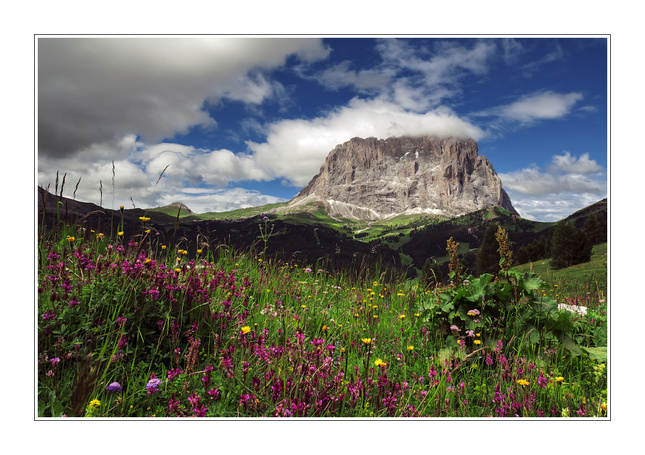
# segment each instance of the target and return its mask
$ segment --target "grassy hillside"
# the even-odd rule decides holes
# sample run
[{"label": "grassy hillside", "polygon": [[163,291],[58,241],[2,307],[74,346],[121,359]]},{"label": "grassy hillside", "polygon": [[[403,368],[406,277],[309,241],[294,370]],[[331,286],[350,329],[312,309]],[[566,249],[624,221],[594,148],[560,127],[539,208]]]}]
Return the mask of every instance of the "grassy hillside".
[{"label": "grassy hillside", "polygon": [[541,277],[547,284],[548,291],[555,296],[564,297],[572,295],[606,293],[608,280],[608,266],[607,243],[602,243],[593,247],[591,261],[558,270],[553,270],[549,259],[543,260],[533,263],[518,265],[515,269],[521,272],[532,271]]},{"label": "grassy hillside", "polygon": [[264,214],[275,208],[286,206],[287,202],[282,203],[269,204],[261,206],[245,208],[223,212],[211,212],[191,215],[186,217],[186,221],[213,220],[219,220],[243,218]]}]

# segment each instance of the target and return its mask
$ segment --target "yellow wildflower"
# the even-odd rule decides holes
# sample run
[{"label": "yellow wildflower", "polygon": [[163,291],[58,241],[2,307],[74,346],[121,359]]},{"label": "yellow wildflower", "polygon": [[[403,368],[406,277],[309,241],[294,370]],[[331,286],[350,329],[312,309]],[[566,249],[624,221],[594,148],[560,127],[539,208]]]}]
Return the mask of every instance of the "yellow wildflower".
[{"label": "yellow wildflower", "polygon": [[143,216],[138,218],[145,223],[146,222],[150,220],[150,218],[148,217]]},{"label": "yellow wildflower", "polygon": [[250,332],[251,330],[252,329],[248,326],[244,326],[246,327],[242,327],[241,332],[244,334],[246,334]]},{"label": "yellow wildflower", "polygon": [[371,338],[362,338],[362,342],[366,344],[370,344],[372,342]]},{"label": "yellow wildflower", "polygon": [[202,249],[198,249],[197,252],[197,254],[202,254]]},{"label": "yellow wildflower", "polygon": [[162,245],[161,248],[163,250],[167,249],[166,248],[166,245]]},{"label": "yellow wildflower", "polygon": [[524,387],[530,384],[529,381],[528,381],[524,379],[521,379],[516,382]]},{"label": "yellow wildflower", "polygon": [[481,344],[481,340],[474,340],[473,343],[477,345]]},{"label": "yellow wildflower", "polygon": [[119,236],[123,236],[124,235],[124,231],[120,231],[116,234]]},{"label": "yellow wildflower", "polygon": [[405,314],[401,314],[399,317],[401,319],[403,319],[407,316]]},{"label": "yellow wildflower", "polygon": [[100,407],[100,400],[96,399],[94,399],[90,401],[89,406],[91,409],[95,409],[99,407]]},{"label": "yellow wildflower", "polygon": [[563,382],[564,380],[564,378],[560,376],[558,377],[557,377],[554,379],[558,382]]},{"label": "yellow wildflower", "polygon": [[409,351],[413,351],[414,350],[414,346],[410,345],[411,346],[407,346],[407,348]]},{"label": "yellow wildflower", "polygon": [[68,234],[67,239],[69,242],[73,242],[75,241],[75,237],[71,236],[70,237]]},{"label": "yellow wildflower", "polygon": [[376,366],[385,366],[388,364],[385,362],[383,362],[380,358],[376,360],[375,363]]}]

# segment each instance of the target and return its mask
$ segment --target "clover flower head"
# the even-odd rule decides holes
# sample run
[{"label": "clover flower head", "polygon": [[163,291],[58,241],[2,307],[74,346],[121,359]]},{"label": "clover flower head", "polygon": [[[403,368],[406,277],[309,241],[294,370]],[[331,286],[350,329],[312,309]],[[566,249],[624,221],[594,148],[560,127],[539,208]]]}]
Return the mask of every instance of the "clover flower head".
[{"label": "clover flower head", "polygon": [[157,387],[161,384],[161,380],[155,377],[154,377],[148,381],[145,387],[149,393],[147,394],[151,394],[157,391]]},{"label": "clover flower head", "polygon": [[107,392],[118,393],[122,392],[122,388],[120,384],[117,382],[113,382],[109,384],[105,389]]}]

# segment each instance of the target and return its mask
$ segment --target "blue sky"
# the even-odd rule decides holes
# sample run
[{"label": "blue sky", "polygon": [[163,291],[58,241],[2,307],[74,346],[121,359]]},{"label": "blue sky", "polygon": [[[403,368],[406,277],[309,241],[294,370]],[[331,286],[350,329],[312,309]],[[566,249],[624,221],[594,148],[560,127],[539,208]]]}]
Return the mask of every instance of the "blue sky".
[{"label": "blue sky", "polygon": [[471,136],[479,143],[479,153],[489,158],[520,215],[531,220],[555,221],[607,196],[608,129],[607,40],[604,36],[566,37],[398,37],[394,35],[376,38],[195,36],[76,37],[42,36],[37,41],[38,184],[53,189],[57,171],[66,175],[65,195],[71,196],[80,177],[75,199],[99,203],[101,183],[103,207],[133,206],[145,208],[181,201],[196,212],[219,211],[289,200],[316,174],[332,147],[355,137],[433,134]]}]

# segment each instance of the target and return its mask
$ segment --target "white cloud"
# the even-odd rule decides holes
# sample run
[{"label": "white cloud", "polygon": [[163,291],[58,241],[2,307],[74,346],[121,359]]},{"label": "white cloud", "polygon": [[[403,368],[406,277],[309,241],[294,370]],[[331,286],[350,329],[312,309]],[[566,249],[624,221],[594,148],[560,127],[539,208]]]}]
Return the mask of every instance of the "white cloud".
[{"label": "white cloud", "polygon": [[510,104],[493,108],[488,111],[475,114],[480,115],[496,116],[508,120],[517,121],[523,123],[529,123],[540,120],[561,118],[570,113],[575,103],[583,99],[582,93],[574,93],[561,94],[550,91],[528,95]]},{"label": "white cloud", "polygon": [[406,135],[413,136],[429,135],[471,137],[478,141],[487,134],[479,128],[457,117],[449,109],[439,109],[421,114],[410,112],[395,104],[380,100],[368,101],[354,98],[348,105],[332,112],[325,116],[307,120],[283,120],[270,125],[266,143],[247,142],[257,164],[263,169],[268,169],[273,177],[283,177],[294,186],[304,187],[319,170],[329,152],[337,145],[345,142],[354,137],[376,137],[382,139],[389,137]]},{"label": "white cloud", "polygon": [[175,202],[181,202],[188,206],[194,213],[219,212],[228,211],[243,208],[255,207],[285,201],[284,199],[268,195],[264,195],[257,191],[234,187],[235,188],[219,189],[185,188],[180,191],[164,194],[159,201],[159,205],[166,205]]},{"label": "white cloud", "polygon": [[262,72],[283,65],[290,54],[308,62],[324,58],[330,53],[318,38],[225,38],[209,37],[136,38],[39,38],[38,43],[38,101],[39,153],[61,156],[130,134],[137,134],[150,144],[188,131],[193,126],[212,126],[217,123],[202,109],[205,100],[214,101],[226,97],[251,103],[261,103],[265,98],[281,93],[281,86],[266,79]]},{"label": "white cloud", "polygon": [[459,81],[466,76],[472,74],[481,76],[489,71],[489,63],[496,51],[496,45],[490,42],[475,40],[473,46],[468,48],[460,44],[437,40],[433,48],[415,47],[414,41],[382,39],[377,46],[383,60],[382,72],[396,78],[396,82],[387,87],[391,92],[384,91],[382,95],[406,108],[419,112],[434,108],[445,99],[458,95],[461,91]]},{"label": "white cloud", "polygon": [[581,174],[589,174],[602,172],[603,168],[595,160],[591,160],[588,153],[584,153],[578,159],[569,152],[565,151],[563,155],[559,155],[553,156],[553,165],[556,169],[566,173]]},{"label": "white cloud", "polygon": [[[182,201],[195,211],[188,203],[176,198],[186,193],[184,188],[195,188],[203,184],[225,188],[229,183],[242,180],[263,180],[267,178],[266,172],[257,165],[251,156],[244,154],[235,154],[228,150],[205,150],[174,143],[162,143],[149,146],[141,142],[122,141],[99,147],[100,151],[93,150],[99,146],[93,146],[87,150],[88,156],[114,156],[119,158],[114,160],[114,176],[112,161],[104,158],[89,162],[71,157],[56,158],[41,156],[39,160],[38,183],[45,187],[49,184],[51,191],[55,189],[56,173],[59,169],[59,183],[66,173],[65,196],[71,197],[77,181],[81,179],[76,195],[77,199],[98,204],[102,201],[105,208],[116,208],[120,205],[131,205],[130,198],[134,199],[136,207],[152,207],[162,205],[165,200],[172,202]],[[241,203],[250,199],[273,201],[277,199],[251,191],[245,198],[238,196],[235,200]],[[220,202],[212,206],[220,206],[228,189],[214,193]],[[209,206],[207,194],[198,200],[199,206]],[[189,195],[194,193],[188,192],[187,200],[194,200]],[[114,188],[111,183],[114,177]]]},{"label": "white cloud", "polygon": [[525,194],[519,193],[509,190],[507,192],[512,201],[514,207],[523,218],[535,221],[548,221],[553,222],[562,220],[573,213],[602,199],[607,196],[591,193],[562,193],[546,195],[541,195],[538,199]]},{"label": "white cloud", "polygon": [[552,157],[552,163],[543,170],[536,166],[531,167],[512,172],[499,174],[505,189],[509,195],[515,208],[523,218],[545,221],[556,221],[564,218],[577,210],[596,202],[607,196],[607,182],[604,168],[589,158],[589,154],[585,153],[578,157],[573,156],[570,152],[565,151],[562,155],[556,155]]},{"label": "white cloud", "polygon": [[346,60],[332,67],[326,69],[320,74],[315,77],[324,86],[333,90],[346,87],[354,87],[359,90],[382,89],[384,85],[392,79],[388,75],[378,69],[362,70],[356,71],[350,68],[352,63]]},{"label": "white cloud", "polygon": [[536,196],[541,195],[554,194],[566,192],[575,193],[588,193],[601,194],[606,192],[606,182],[602,180],[593,179],[581,174],[570,173],[561,175],[555,175],[541,172],[538,168],[526,168],[521,170],[503,174],[499,174],[505,189],[524,194],[532,195]]}]

